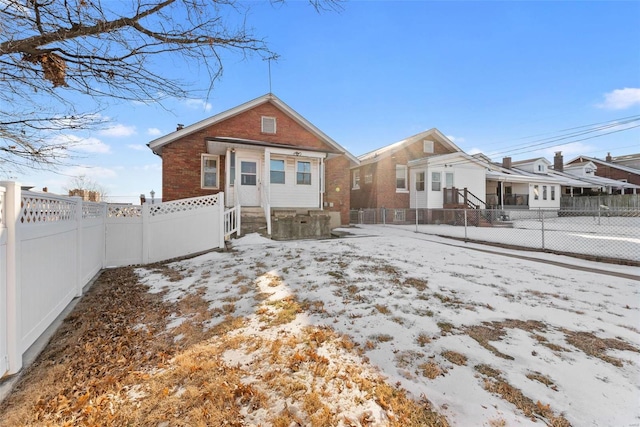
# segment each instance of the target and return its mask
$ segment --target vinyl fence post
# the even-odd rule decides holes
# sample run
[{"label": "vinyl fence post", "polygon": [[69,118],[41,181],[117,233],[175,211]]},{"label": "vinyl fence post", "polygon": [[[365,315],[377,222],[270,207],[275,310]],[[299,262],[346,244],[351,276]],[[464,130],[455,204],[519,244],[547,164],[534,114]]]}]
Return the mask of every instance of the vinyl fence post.
[{"label": "vinyl fence post", "polygon": [[150,204],[145,202],[142,206],[142,258],[141,262],[143,265],[150,263],[150,244],[149,246],[150,238]]},{"label": "vinyl fence post", "polygon": [[464,209],[464,226],[465,238],[465,242],[469,241],[468,240],[467,229],[467,209]]},{"label": "vinyl fence post", "polygon": [[225,246],[225,214],[224,197],[224,193],[220,192],[218,195],[219,217],[219,235],[218,248],[222,250]]},{"label": "vinyl fence post", "polygon": [[16,374],[22,367],[22,351],[20,344],[21,325],[22,321],[21,304],[22,299],[20,269],[20,229],[19,225],[22,195],[21,194],[21,187],[18,182],[0,182],[0,184],[6,188],[4,212],[4,220],[7,228],[6,261],[6,302],[0,302],[6,304],[6,317],[8,370],[7,374]]},{"label": "vinyl fence post", "polygon": [[83,239],[83,201],[81,197],[77,196],[70,197],[75,201],[76,244],[76,264],[75,268],[76,278],[76,292],[75,296],[78,297],[82,296],[83,289],[82,276]]}]

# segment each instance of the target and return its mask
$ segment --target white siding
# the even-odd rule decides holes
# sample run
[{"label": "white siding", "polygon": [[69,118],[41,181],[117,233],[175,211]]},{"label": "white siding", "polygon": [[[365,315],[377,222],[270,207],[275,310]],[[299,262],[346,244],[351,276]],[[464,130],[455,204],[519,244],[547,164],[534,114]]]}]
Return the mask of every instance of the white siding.
[{"label": "white siding", "polygon": [[[320,174],[319,159],[315,158],[293,157],[286,157],[272,154],[271,159],[285,160],[285,184],[270,184],[270,199],[271,207],[276,208],[320,208]],[[296,184],[296,165],[297,161],[311,162],[311,185]]]}]

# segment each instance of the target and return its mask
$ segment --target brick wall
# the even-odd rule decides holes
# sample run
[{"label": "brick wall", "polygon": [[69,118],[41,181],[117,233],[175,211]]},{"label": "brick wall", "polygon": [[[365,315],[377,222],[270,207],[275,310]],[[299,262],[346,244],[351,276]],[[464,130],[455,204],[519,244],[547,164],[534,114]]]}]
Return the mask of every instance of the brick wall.
[{"label": "brick wall", "polygon": [[[340,212],[341,224],[345,225],[349,224],[350,199],[349,194],[350,183],[349,179],[349,170],[350,164],[349,159],[344,156],[339,156],[325,161],[325,189],[324,202],[328,204],[323,209],[335,212]],[[328,206],[329,203],[333,203],[333,207]]]},{"label": "brick wall", "polygon": [[[409,191],[399,193],[396,189],[396,165],[407,165],[409,161],[440,154],[447,154],[455,152],[437,141],[434,144],[434,153],[424,153],[422,140],[404,147],[390,155],[381,156],[381,160],[375,163],[360,166],[360,190],[351,189],[351,203],[352,209],[369,208],[410,208],[410,196]],[[365,173],[373,172],[373,184],[364,184]],[[412,187],[411,178],[407,172],[407,191]]]},{"label": "brick wall", "polygon": [[[272,104],[268,102],[256,107],[164,146],[162,154],[163,164],[163,201],[214,194],[224,190],[225,162],[224,156],[220,156],[220,183],[219,190],[201,190],[201,154],[206,152],[206,139],[216,137],[229,137],[293,145],[324,150],[331,149],[320,139]],[[348,224],[349,198],[349,161],[344,155],[326,161],[325,201],[334,203],[333,208],[325,207],[329,210],[340,212],[342,224]],[[261,133],[261,120],[263,116],[276,117],[276,134]]]}]

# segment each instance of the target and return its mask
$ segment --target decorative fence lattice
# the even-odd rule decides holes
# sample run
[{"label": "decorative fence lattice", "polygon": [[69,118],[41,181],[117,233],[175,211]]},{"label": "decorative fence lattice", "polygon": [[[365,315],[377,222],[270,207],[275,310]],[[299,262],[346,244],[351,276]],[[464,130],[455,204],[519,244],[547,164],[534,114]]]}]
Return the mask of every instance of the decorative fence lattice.
[{"label": "decorative fence lattice", "polygon": [[39,194],[24,192],[22,198],[20,216],[19,221],[24,224],[32,224],[46,222],[76,221],[76,202],[68,199],[51,197]]},{"label": "decorative fence lattice", "polygon": [[158,216],[173,213],[196,210],[201,208],[214,206],[219,203],[219,196],[217,193],[216,195],[172,201],[150,206],[150,216]]},{"label": "decorative fence lattice", "polygon": [[96,218],[102,218],[104,213],[104,205],[99,203],[83,202],[82,207],[82,215],[83,219]]},{"label": "decorative fence lattice", "polygon": [[142,206],[136,205],[108,205],[107,212],[107,217],[112,218],[136,218],[142,216]]}]

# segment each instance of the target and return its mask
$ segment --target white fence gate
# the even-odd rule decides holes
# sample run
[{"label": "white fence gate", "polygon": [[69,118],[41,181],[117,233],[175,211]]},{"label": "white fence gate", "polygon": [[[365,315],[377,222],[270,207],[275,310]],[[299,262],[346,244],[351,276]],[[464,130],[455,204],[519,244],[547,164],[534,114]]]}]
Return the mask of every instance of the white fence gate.
[{"label": "white fence gate", "polygon": [[82,295],[82,289],[102,268],[151,263],[196,253],[211,249],[224,247],[225,228],[224,194],[139,206],[84,202],[79,198],[21,191],[19,184],[12,182],[3,182],[0,192],[0,377],[18,372],[22,366],[22,355],[37,339],[74,298]]}]

